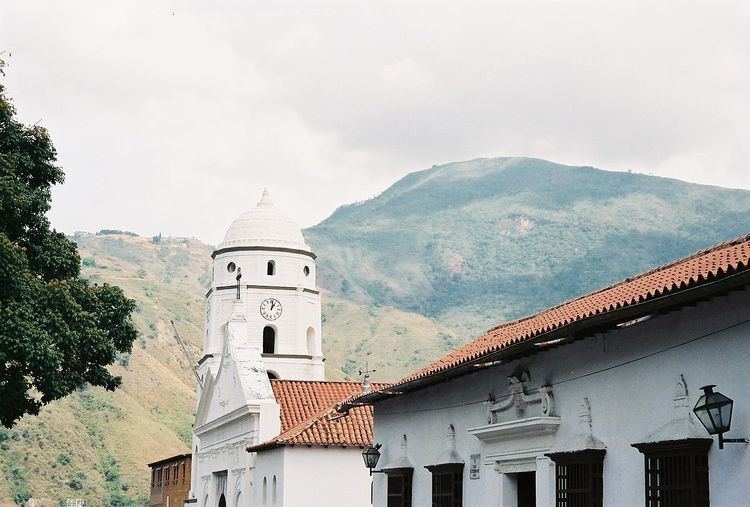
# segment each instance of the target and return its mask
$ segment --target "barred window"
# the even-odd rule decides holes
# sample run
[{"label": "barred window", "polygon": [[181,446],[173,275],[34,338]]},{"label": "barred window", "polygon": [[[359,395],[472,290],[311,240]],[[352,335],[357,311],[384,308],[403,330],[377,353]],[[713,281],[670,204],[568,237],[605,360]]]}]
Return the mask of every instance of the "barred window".
[{"label": "barred window", "polygon": [[584,451],[560,453],[552,453],[547,455],[556,463],[555,486],[555,507],[601,507],[603,503],[603,461],[606,450],[584,450]]},{"label": "barred window", "polygon": [[387,507],[411,507],[412,483],[413,469],[409,468],[398,468],[400,469],[383,470],[387,475]]},{"label": "barred window", "polygon": [[463,485],[463,464],[444,464],[440,465],[426,467],[432,474],[432,507],[462,507]]},{"label": "barred window", "polygon": [[708,454],[712,439],[687,439],[686,440],[641,444],[633,444],[644,456],[645,507],[709,507],[709,477]]}]

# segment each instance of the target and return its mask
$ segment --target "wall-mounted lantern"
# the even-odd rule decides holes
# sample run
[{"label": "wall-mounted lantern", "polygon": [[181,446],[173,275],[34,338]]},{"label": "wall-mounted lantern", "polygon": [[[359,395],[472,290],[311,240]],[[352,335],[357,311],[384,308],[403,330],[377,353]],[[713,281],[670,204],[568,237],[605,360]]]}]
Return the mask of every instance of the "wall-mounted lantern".
[{"label": "wall-mounted lantern", "polygon": [[718,392],[713,391],[714,385],[708,385],[701,388],[704,392],[701,396],[693,409],[693,411],[710,435],[718,435],[719,441],[719,448],[723,449],[723,443],[748,443],[747,438],[737,438],[729,439],[723,437],[724,433],[728,432],[730,429],[733,405],[733,400]]},{"label": "wall-mounted lantern", "polygon": [[364,460],[365,466],[370,470],[370,476],[372,476],[373,470],[376,466],[381,455],[379,448],[383,445],[378,443],[373,446],[368,446],[363,450],[362,455]]}]

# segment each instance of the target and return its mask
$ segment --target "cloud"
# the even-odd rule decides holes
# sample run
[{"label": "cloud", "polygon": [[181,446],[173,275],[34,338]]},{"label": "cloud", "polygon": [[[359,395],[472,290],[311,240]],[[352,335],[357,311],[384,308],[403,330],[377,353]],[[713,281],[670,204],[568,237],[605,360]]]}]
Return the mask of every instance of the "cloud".
[{"label": "cloud", "polygon": [[536,156],[560,162],[639,171],[717,185],[750,188],[750,173],[743,168],[750,155],[750,34],[750,10],[746,3],[640,2],[283,2],[111,1],[66,2],[6,1],[0,21],[0,48],[13,52],[5,82],[24,122],[40,122],[50,129],[68,178],[54,194],[52,222],[66,232],[114,227],[140,232],[193,235],[216,244],[233,217],[254,204],[263,187],[270,186],[277,202],[306,227],[324,218],[340,204],[372,196],[406,173],[435,164],[483,156]]}]

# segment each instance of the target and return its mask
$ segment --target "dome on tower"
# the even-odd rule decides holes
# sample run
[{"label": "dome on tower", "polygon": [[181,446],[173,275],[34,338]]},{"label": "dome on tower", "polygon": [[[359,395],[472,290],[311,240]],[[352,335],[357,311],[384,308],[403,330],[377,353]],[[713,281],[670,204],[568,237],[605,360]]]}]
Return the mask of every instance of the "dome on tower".
[{"label": "dome on tower", "polygon": [[275,208],[270,198],[269,192],[265,189],[260,200],[255,208],[243,213],[233,221],[226,233],[223,240],[219,245],[218,249],[237,247],[276,247],[289,248],[310,251],[310,247],[306,244],[300,228],[289,216]]}]

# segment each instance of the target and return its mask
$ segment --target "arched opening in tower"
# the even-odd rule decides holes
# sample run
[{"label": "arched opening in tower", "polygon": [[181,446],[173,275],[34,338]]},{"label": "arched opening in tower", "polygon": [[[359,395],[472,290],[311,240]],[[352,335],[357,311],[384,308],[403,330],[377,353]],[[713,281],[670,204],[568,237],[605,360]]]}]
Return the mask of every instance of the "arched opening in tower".
[{"label": "arched opening in tower", "polygon": [[307,331],[307,343],[308,355],[314,356],[316,352],[316,347],[315,330],[313,327],[309,327]]},{"label": "arched opening in tower", "polygon": [[270,326],[266,326],[263,330],[263,354],[274,354],[275,350],[276,332],[274,328]]},{"label": "arched opening in tower", "polygon": [[272,276],[276,275],[275,274],[275,263],[273,260],[269,260],[267,264],[267,275]]}]

